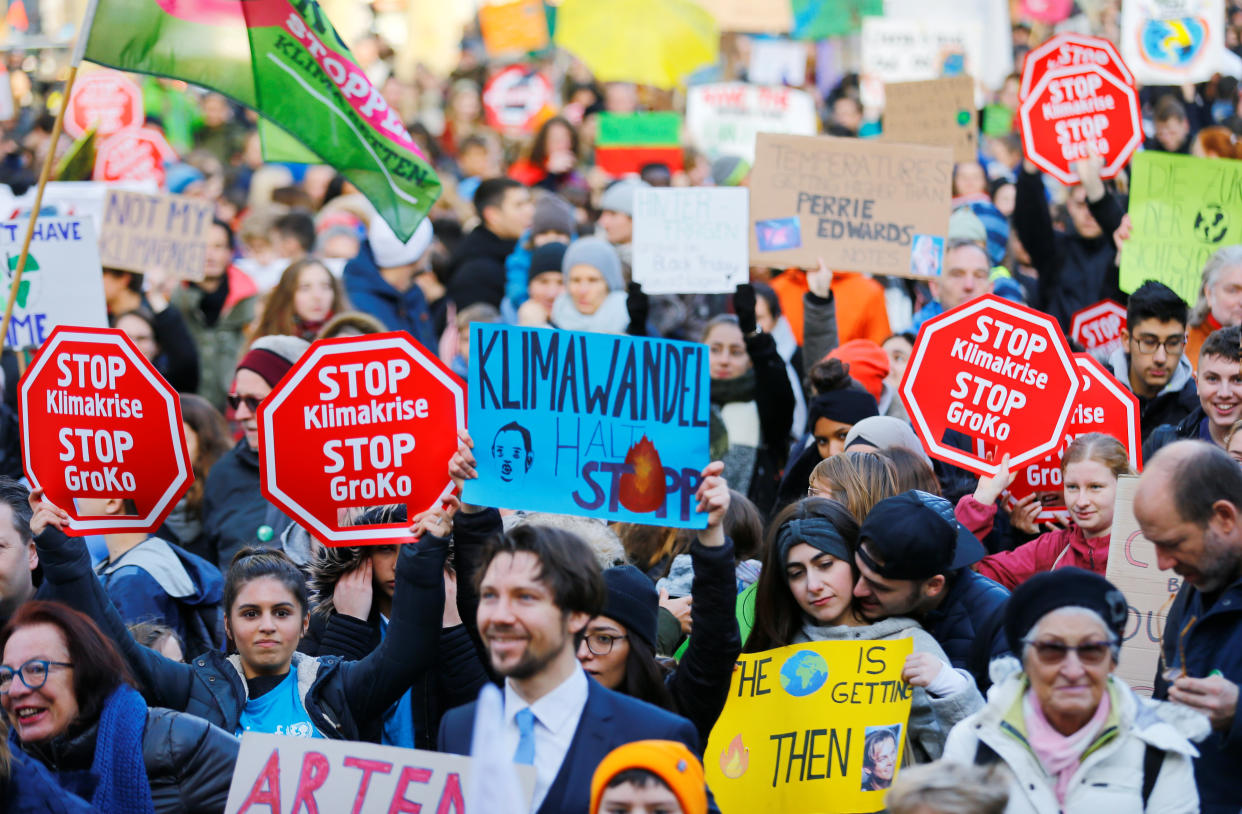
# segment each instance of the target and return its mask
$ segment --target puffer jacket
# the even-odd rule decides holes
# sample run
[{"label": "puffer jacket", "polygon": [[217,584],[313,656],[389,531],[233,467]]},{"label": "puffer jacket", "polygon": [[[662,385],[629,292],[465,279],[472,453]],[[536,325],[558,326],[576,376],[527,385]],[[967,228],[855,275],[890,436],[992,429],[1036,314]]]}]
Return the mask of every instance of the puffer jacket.
[{"label": "puffer jacket", "polygon": [[[238,738],[194,716],[166,709],[152,708],[148,711],[143,737],[143,758],[150,787],[154,811],[158,814],[217,814],[224,809],[239,748]],[[54,776],[65,781],[89,772],[95,756],[97,724],[93,724],[70,737],[57,738],[45,743],[24,745],[23,750],[50,770]]]},{"label": "puffer jacket", "polygon": [[[979,573],[1011,589],[1038,573],[1071,566],[1094,572],[1102,576],[1106,573],[1110,536],[1106,535],[1088,539],[1075,524],[1066,529],[1057,529],[1046,533],[1010,551],[1003,551],[988,555],[974,567]],[[996,507],[979,504],[972,496],[968,495],[959,500],[958,518],[964,508],[973,517],[995,517]],[[986,523],[962,522],[978,536],[978,528]]]},{"label": "puffer jacket", "polygon": [[[434,661],[444,602],[443,569],[448,550],[448,541],[426,534],[418,544],[404,546],[398,558],[392,620],[387,638],[362,661],[343,661],[336,657],[314,658],[295,652],[291,668],[296,673],[303,704],[314,725],[328,739],[360,740],[363,729],[383,714]],[[46,598],[63,602],[91,617],[116,644],[137,679],[148,704],[191,713],[233,733],[238,731],[240,717],[249,696],[239,657],[210,650],[187,664],[173,661],[135,642],[92,570],[87,546],[50,526],[36,537],[36,546],[44,572]]]},{"label": "puffer jacket", "polygon": [[[986,745],[1012,773],[1007,814],[1104,814],[1192,814],[1200,810],[1192,763],[1197,751],[1190,741],[1208,734],[1207,719],[1188,708],[1138,697],[1125,683],[1113,677],[1109,681],[1111,711],[1095,741],[1084,751],[1084,757],[1069,786],[1064,807],[1058,804],[1052,780],[1028,744],[1022,704],[1028,681],[1018,672],[997,683],[989,693],[987,706],[954,727],[945,746],[944,759],[965,765],[980,762],[980,742]],[[1145,756],[1149,745],[1165,752],[1146,807],[1142,802]]]},{"label": "puffer jacket", "polygon": [[227,271],[228,292],[222,309],[215,323],[208,325],[201,306],[205,294],[202,289],[187,283],[174,292],[171,301],[180,313],[199,353],[200,368],[198,394],[222,411],[226,408],[225,396],[230,392],[232,380],[245,343],[246,331],[255,317],[258,289],[249,276],[231,264]]},{"label": "puffer jacket", "polygon": [[922,625],[942,647],[954,667],[970,672],[981,692],[986,692],[991,683],[988,674],[988,665],[992,659],[1009,654],[1009,647],[1000,621],[1010,592],[997,582],[973,571],[967,567],[950,574],[946,588],[946,594],[939,605],[920,619]]}]

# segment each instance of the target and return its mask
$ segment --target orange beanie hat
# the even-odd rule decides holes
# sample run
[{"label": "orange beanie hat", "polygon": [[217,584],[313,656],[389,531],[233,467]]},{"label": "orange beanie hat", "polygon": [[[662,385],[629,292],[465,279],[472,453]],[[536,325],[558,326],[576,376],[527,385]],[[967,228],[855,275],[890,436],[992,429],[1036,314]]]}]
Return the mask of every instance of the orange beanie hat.
[{"label": "orange beanie hat", "polygon": [[633,769],[647,770],[660,778],[676,796],[685,814],[707,814],[706,784],[703,767],[696,756],[683,743],[661,740],[644,740],[624,744],[611,751],[596,768],[591,785],[591,814],[598,814],[601,799],[609,781],[622,772]]},{"label": "orange beanie hat", "polygon": [[855,339],[840,346],[827,354],[825,359],[837,359],[849,366],[849,376],[861,384],[879,403],[881,397],[883,382],[890,372],[890,364],[886,351],[870,339]]}]

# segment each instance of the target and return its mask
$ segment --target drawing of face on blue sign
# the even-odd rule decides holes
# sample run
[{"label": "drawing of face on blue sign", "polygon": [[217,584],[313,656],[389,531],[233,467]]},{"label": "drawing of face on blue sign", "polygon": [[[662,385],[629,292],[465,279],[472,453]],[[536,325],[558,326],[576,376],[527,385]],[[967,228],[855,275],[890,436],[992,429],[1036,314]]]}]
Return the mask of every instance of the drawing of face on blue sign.
[{"label": "drawing of face on blue sign", "polygon": [[475,324],[471,329],[469,430],[474,438],[489,445],[480,457],[479,477],[466,482],[464,500],[473,504],[520,510],[549,512],[685,528],[704,528],[707,515],[698,512],[695,497],[707,461],[710,401],[708,348],[702,344],[558,330]]},{"label": "drawing of face on blue sign", "polygon": [[1205,21],[1198,18],[1187,18],[1148,20],[1143,27],[1141,34],[1142,54],[1145,59],[1155,65],[1170,68],[1184,68],[1195,62],[1203,50],[1207,41]]},{"label": "drawing of face on blue sign", "polygon": [[491,449],[498,476],[502,483],[522,485],[533,462],[531,434],[526,428],[514,421],[503,426],[496,432]]}]

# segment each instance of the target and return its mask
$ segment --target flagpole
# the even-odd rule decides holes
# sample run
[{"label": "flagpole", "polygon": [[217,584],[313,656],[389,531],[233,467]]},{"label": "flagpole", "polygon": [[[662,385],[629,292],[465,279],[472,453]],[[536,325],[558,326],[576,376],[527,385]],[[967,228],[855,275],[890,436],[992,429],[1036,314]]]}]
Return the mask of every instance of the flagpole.
[{"label": "flagpole", "polygon": [[[4,349],[15,303],[27,262],[34,229],[41,207],[45,189],[55,158],[56,147],[63,128],[63,124],[79,65],[83,57],[99,0],[90,0],[83,22],[78,34],[63,92],[62,100],[53,126],[47,151],[40,175],[22,247],[11,283],[3,317],[0,323],[0,353]],[[20,354],[21,348],[13,349]]]}]

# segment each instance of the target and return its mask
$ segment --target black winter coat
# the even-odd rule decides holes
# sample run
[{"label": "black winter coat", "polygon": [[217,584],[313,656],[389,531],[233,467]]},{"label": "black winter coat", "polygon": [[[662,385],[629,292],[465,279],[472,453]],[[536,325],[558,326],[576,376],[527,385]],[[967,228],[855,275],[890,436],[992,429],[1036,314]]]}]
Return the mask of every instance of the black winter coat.
[{"label": "black winter coat", "polygon": [[[474,701],[483,685],[488,682],[488,676],[465,626],[440,629],[436,662],[433,671],[416,679],[412,686],[412,713],[416,748],[434,750],[441,716],[448,710]],[[328,615],[312,614],[308,632],[299,646],[300,651],[313,657],[336,656],[348,661],[360,661],[377,648],[382,640],[378,614],[373,612],[371,620],[363,620],[333,611]],[[362,730],[364,739],[378,743],[381,739],[383,722],[381,718],[364,724]]]},{"label": "black winter coat", "polygon": [[1003,611],[1010,593],[1005,587],[967,567],[950,576],[945,597],[939,606],[920,620],[923,626],[941,645],[953,666],[971,672],[981,693],[985,693],[991,682],[987,671],[991,659],[1010,654],[1003,624]]},{"label": "black winter coat", "polygon": [[514,250],[517,241],[499,237],[480,224],[461,241],[450,263],[450,274],[447,284],[448,296],[456,305],[459,312],[470,305],[480,302],[487,303],[499,308],[505,292],[505,260]]},{"label": "black winter coat", "polygon": [[1197,406],[1190,414],[1175,424],[1163,424],[1155,429],[1143,442],[1143,461],[1147,461],[1165,446],[1179,440],[1195,439],[1206,440],[1201,436],[1200,427],[1207,415],[1201,406]]},{"label": "black winter coat", "polygon": [[1076,233],[1055,231],[1052,223],[1041,174],[1019,172],[1016,187],[1016,200],[1012,220],[1019,237],[1039,275],[1039,298],[1032,305],[1058,319],[1064,331],[1069,333],[1074,312],[1107,298],[1125,304],[1127,296],[1120,290],[1113,234],[1121,223],[1125,211],[1111,193],[1107,192],[1100,201],[1087,203],[1103,232],[1097,238],[1084,238]]},{"label": "black winter coat", "polygon": [[[362,661],[345,661],[329,655],[318,659],[295,653],[292,668],[297,672],[304,705],[311,720],[326,738],[360,741],[363,729],[372,725],[434,662],[444,603],[443,570],[448,550],[447,541],[426,534],[419,544],[403,546],[398,559],[392,617],[388,637]],[[36,537],[36,546],[44,569],[47,598],[61,601],[91,617],[121,650],[148,704],[188,712],[231,732],[238,732],[240,716],[249,697],[239,658],[212,651],[198,657],[190,664],[177,663],[136,643],[94,574],[85,545],[50,526]]]},{"label": "black winter coat", "polygon": [[[240,744],[237,738],[197,717],[167,709],[153,708],[147,710],[147,719],[143,737],[143,757],[155,812],[159,814],[217,814],[224,810]],[[87,798],[96,782],[87,776],[95,757],[97,722],[71,737],[57,738],[45,744],[23,744],[23,750],[50,770],[62,786]]]},{"label": "black winter coat", "polygon": [[233,556],[243,547],[261,544],[256,536],[259,528],[265,525],[272,527],[274,534],[272,540],[262,545],[278,547],[280,532],[292,521],[266,500],[260,490],[260,463],[257,451],[251,449],[244,438],[217,461],[208,476],[204,490],[203,511],[202,548],[193,552],[216,564],[223,573],[227,572]]}]

